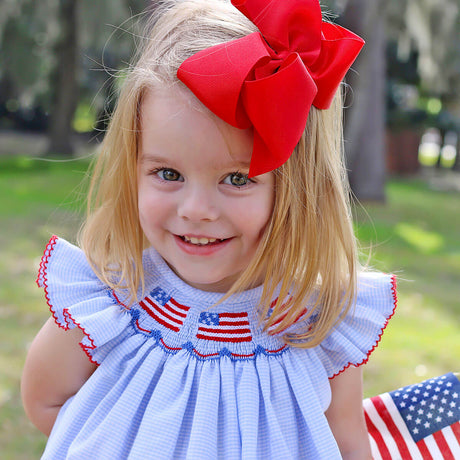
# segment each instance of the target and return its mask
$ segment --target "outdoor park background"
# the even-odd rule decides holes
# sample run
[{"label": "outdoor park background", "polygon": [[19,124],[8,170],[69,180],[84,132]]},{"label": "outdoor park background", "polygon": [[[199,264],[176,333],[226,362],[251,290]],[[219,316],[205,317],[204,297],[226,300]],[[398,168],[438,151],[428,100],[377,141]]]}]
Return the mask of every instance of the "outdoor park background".
[{"label": "outdoor park background", "polygon": [[[355,228],[361,243],[363,259],[379,270],[395,273],[399,279],[398,309],[365,370],[366,397],[451,371],[460,371],[460,164],[458,158],[460,123],[460,0],[339,0],[326,2],[337,21],[366,38],[366,48],[347,77],[347,106],[345,119],[346,155],[353,192],[360,201],[354,206]],[[19,386],[21,371],[28,346],[49,313],[41,291],[35,285],[36,272],[44,246],[52,233],[74,241],[83,214],[88,166],[99,144],[134,43],[140,39],[133,20],[126,19],[143,11],[147,0],[41,0],[1,0],[0,11],[0,251],[0,458],[16,460],[39,458],[46,439],[27,421],[20,403]]]}]

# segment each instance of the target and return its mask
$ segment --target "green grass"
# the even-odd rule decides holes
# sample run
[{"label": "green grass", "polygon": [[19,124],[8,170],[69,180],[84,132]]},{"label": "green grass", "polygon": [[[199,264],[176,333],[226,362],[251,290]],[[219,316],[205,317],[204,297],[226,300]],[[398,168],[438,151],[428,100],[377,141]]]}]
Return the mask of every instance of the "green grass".
[{"label": "green grass", "polygon": [[[387,192],[388,202],[384,205],[367,205],[365,210],[358,206],[355,210],[356,231],[362,243],[363,258],[370,253],[372,266],[383,271],[397,273],[399,280],[399,305],[396,316],[391,320],[378,349],[374,353],[365,369],[365,394],[372,395],[450,371],[459,371],[460,343],[458,339],[460,304],[460,194],[431,191],[424,182],[415,180],[393,180],[388,183]],[[73,242],[81,219],[84,202],[86,160],[54,162],[17,157],[13,158],[0,158],[0,213],[2,224],[0,228],[1,268],[0,297],[0,421],[0,449],[2,460],[29,460],[39,458],[45,444],[45,438],[28,422],[21,407],[19,391],[20,376],[27,348],[37,331],[49,315],[41,290],[35,286],[36,271],[44,246],[53,232]]]}]

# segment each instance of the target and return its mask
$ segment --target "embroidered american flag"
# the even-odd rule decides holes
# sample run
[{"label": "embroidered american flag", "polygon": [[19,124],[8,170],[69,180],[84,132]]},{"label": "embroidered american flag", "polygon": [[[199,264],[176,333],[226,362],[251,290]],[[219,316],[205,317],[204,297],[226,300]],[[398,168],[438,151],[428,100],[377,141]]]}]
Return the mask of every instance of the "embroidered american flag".
[{"label": "embroidered american flag", "polygon": [[196,337],[200,339],[222,342],[248,342],[252,340],[251,331],[249,325],[248,316],[247,312],[231,313],[220,313],[202,312],[199,317],[198,330]]},{"label": "embroidered american flag", "polygon": [[454,374],[450,374],[427,380],[419,384],[411,385],[392,392],[366,399],[363,404],[368,431],[374,460],[410,460],[414,459],[445,460],[460,460],[460,410],[459,406],[460,382]]},{"label": "embroidered american flag", "polygon": [[[288,311],[286,311],[289,307],[293,300],[292,296],[288,296],[284,301],[281,306],[281,311],[276,320],[268,329],[267,332],[271,335],[275,335],[274,329],[276,329],[281,322],[286,318]],[[267,315],[267,319],[273,315],[274,309],[276,303],[278,299],[275,299],[271,304]],[[307,308],[304,308],[297,316],[294,321],[294,323],[298,322],[307,312]],[[280,334],[286,331],[289,328],[285,328],[280,331],[276,334]]]},{"label": "embroidered american flag", "polygon": [[147,313],[159,323],[168,328],[176,332],[179,332],[190,308],[180,304],[159,287],[157,287],[146,297],[138,303]]}]

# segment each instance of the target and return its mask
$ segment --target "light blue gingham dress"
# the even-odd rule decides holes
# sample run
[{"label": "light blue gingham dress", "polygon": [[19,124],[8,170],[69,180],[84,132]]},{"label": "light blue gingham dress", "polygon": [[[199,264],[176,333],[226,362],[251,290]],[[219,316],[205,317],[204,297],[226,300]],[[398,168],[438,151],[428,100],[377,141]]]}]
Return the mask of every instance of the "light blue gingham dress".
[{"label": "light blue gingham dress", "polygon": [[81,345],[91,360],[99,364],[95,372],[77,393],[66,402],[60,411],[42,459],[104,460],[125,459],[139,460],[150,459],[297,459],[330,460],[342,458],[324,414],[331,400],[329,380],[349,366],[363,364],[377,344],[396,304],[394,277],[372,272],[361,275],[356,303],[349,314],[318,347],[307,349],[293,348],[285,345],[280,337],[263,331],[257,317],[256,309],[261,293],[260,287],[235,295],[217,306],[213,306],[223,294],[204,292],[191,287],[178,278],[153,249],[146,250],[144,256],[146,279],[145,298],[129,309],[122,305],[127,293],[114,292],[97,278],[80,249],[54,236],[48,244],[40,265],[37,283],[44,288],[47,301],[57,324],[67,330],[78,326],[86,333]]}]

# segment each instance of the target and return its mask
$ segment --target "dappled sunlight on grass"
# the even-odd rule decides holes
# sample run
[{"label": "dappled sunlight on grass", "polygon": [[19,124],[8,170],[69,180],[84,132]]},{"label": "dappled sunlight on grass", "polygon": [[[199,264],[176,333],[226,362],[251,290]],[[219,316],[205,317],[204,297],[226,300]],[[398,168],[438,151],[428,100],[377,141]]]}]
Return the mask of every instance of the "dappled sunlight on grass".
[{"label": "dappled sunlight on grass", "polygon": [[444,239],[442,235],[436,232],[430,232],[425,230],[418,226],[404,222],[400,222],[394,228],[395,235],[397,235],[410,245],[414,247],[414,249],[419,251],[424,254],[430,254],[438,251],[444,247]]}]

